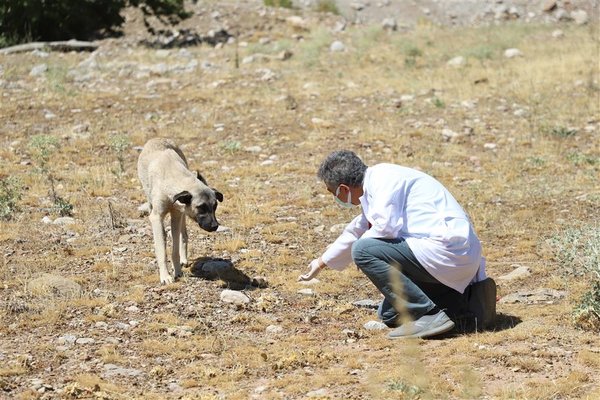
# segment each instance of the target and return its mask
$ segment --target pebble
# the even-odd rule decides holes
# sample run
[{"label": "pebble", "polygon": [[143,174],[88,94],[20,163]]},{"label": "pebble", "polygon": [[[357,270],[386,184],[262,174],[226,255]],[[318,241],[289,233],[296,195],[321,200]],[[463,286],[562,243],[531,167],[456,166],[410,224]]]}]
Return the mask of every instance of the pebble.
[{"label": "pebble", "polygon": [[389,328],[385,324],[379,321],[372,320],[367,322],[366,322],[363,327],[368,330],[383,330]]},{"label": "pebble", "polygon": [[330,51],[333,52],[342,52],[346,49],[344,44],[340,41],[335,41],[331,43],[330,47]]},{"label": "pebble", "polygon": [[303,288],[305,289],[300,289],[296,292],[299,294],[305,295],[308,296],[313,296],[315,292],[314,291],[313,289],[309,288]]},{"label": "pebble", "polygon": [[264,330],[269,334],[278,334],[283,332],[283,327],[282,327],[278,325],[270,325]]},{"label": "pebble", "polygon": [[523,55],[523,53],[518,49],[514,48],[510,48],[505,50],[504,55],[507,58],[511,58],[522,57]]},{"label": "pebble", "polygon": [[96,341],[92,338],[79,338],[74,342],[77,344],[84,345],[88,344],[92,344]]}]

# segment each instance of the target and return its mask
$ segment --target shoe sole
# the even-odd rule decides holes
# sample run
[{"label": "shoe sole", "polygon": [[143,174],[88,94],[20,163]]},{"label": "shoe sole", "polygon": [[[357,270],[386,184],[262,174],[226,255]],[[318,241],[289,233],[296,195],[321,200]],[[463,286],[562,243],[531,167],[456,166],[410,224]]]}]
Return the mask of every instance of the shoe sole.
[{"label": "shoe sole", "polygon": [[441,334],[449,331],[454,328],[455,324],[452,320],[448,320],[443,324],[433,329],[422,332],[416,334],[403,336],[392,336],[388,335],[388,339],[394,339],[417,338],[425,338]]}]

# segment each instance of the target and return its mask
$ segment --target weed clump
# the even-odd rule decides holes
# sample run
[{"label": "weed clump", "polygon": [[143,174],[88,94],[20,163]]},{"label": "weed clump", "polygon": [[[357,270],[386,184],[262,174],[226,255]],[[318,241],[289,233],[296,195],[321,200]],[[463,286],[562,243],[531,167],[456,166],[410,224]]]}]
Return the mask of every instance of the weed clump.
[{"label": "weed clump", "polygon": [[49,167],[49,162],[51,157],[59,148],[59,140],[52,136],[41,134],[33,137],[28,145],[37,164],[38,172],[46,177],[50,185],[50,192],[54,205],[54,210],[61,216],[72,216],[73,205],[67,200],[58,195],[55,186],[55,179]]},{"label": "weed clump", "polygon": [[11,177],[0,178],[0,219],[5,220],[9,220],[13,218],[14,213],[18,211],[18,203],[22,196],[22,184],[18,178],[10,176]]},{"label": "weed clump", "polygon": [[553,248],[555,257],[563,266],[565,272],[577,276],[589,276],[590,288],[583,296],[575,307],[573,315],[575,326],[581,329],[600,332],[600,227],[596,226],[579,229],[569,228],[563,233],[550,239],[550,244]]}]

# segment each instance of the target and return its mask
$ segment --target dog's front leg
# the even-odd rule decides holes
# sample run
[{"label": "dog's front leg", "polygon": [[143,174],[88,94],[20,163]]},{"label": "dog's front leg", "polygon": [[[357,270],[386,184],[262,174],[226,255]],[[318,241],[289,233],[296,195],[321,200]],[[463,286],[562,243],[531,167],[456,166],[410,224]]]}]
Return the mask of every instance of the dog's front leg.
[{"label": "dog's front leg", "polygon": [[182,276],[180,257],[180,253],[182,242],[181,238],[182,232],[182,221],[185,216],[184,214],[176,211],[172,211],[171,214],[171,230],[173,246],[172,251],[172,262],[174,270],[174,279]]},{"label": "dog's front leg", "polygon": [[184,266],[188,265],[188,237],[186,225],[186,215],[182,213],[180,223],[180,233],[181,231],[180,240],[180,255],[181,265]]},{"label": "dog's front leg", "polygon": [[169,284],[173,282],[173,278],[169,273],[167,268],[166,251],[166,241],[163,223],[163,218],[154,208],[149,217],[153,231],[155,252],[157,262],[159,268],[160,282],[163,284]]}]

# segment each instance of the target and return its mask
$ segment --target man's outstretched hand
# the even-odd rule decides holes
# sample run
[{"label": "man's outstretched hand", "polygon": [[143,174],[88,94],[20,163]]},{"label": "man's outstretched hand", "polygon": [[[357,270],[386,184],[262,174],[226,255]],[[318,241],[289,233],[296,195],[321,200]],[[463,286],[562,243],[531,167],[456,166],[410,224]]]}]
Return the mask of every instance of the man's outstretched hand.
[{"label": "man's outstretched hand", "polygon": [[310,270],[308,273],[301,275],[298,277],[298,281],[309,281],[317,276],[325,266],[325,265],[320,262],[318,258],[313,260],[312,260],[309,266]]}]

